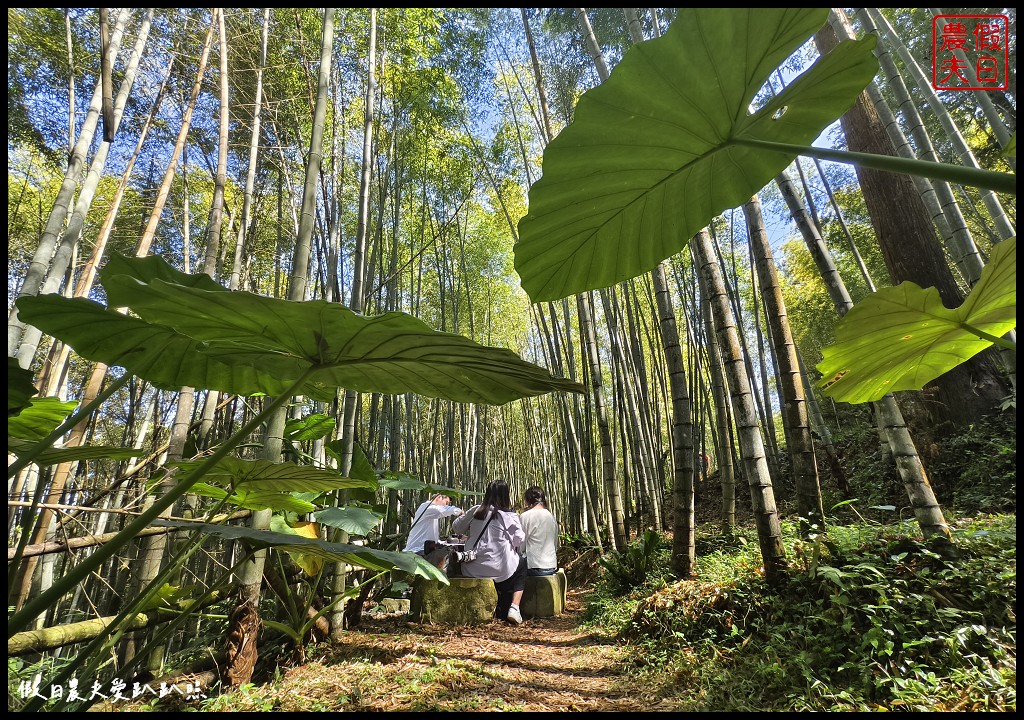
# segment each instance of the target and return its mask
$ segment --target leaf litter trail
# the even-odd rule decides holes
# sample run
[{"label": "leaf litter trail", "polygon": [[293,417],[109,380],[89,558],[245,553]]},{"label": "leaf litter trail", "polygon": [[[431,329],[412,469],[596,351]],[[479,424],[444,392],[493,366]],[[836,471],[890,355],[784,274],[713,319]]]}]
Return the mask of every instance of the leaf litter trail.
[{"label": "leaf litter trail", "polygon": [[453,710],[559,712],[672,710],[636,678],[638,668],[627,661],[626,650],[612,637],[577,627],[582,609],[581,590],[570,590],[566,610],[559,617],[529,620],[519,627],[496,621],[481,626],[457,627],[410,623],[406,614],[380,617],[365,614],[361,625],[345,634],[341,644],[312,648],[304,664],[284,671],[281,680],[261,690],[260,696],[273,702],[274,710],[449,711]]}]

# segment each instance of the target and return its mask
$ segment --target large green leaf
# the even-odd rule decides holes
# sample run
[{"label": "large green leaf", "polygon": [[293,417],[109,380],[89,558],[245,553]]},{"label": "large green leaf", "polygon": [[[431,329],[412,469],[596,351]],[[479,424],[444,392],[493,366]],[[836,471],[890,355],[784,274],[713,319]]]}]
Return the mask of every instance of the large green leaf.
[{"label": "large green leaf", "polygon": [[78,401],[61,401],[58,397],[30,398],[28,406],[15,416],[9,416],[8,423],[8,433],[9,437],[33,442],[41,440],[46,437],[65,421],[64,420],[78,407]]},{"label": "large green leaf", "polygon": [[314,513],[314,518],[322,524],[345,531],[351,534],[363,536],[367,535],[369,531],[379,524],[383,516],[366,508],[350,506],[325,508]]},{"label": "large green leaf", "polygon": [[292,495],[288,493],[263,490],[250,490],[243,488],[239,488],[232,492],[218,486],[197,482],[191,487],[190,492],[203,496],[226,501],[234,506],[254,510],[262,510],[269,509],[301,514],[313,512],[318,507],[307,500]]},{"label": "large green leaf", "polygon": [[426,483],[404,473],[387,474],[379,480],[380,487],[397,490],[425,490],[428,486]]},{"label": "large green leaf", "polygon": [[168,520],[155,520],[154,525],[194,529],[219,537],[232,540],[243,540],[260,547],[275,547],[291,552],[313,555],[335,562],[342,562],[377,571],[399,570],[448,584],[447,576],[421,557],[412,553],[385,551],[366,547],[340,543],[333,543],[287,534],[256,530],[250,528]]},{"label": "large green leaf", "polygon": [[[369,461],[358,442],[353,442],[351,465],[349,472],[350,477],[376,481],[377,473]],[[343,440],[339,439],[324,444],[326,452],[341,465],[344,448]]]},{"label": "large green leaf", "polygon": [[336,426],[336,420],[328,415],[317,413],[313,413],[300,418],[292,418],[287,421],[285,429],[285,438],[292,441],[299,442],[320,439],[330,434]]},{"label": "large green leaf", "polygon": [[16,414],[28,406],[31,399],[37,392],[33,382],[33,376],[31,371],[21,368],[16,358],[9,357],[8,362],[8,410],[9,416]]},{"label": "large green leaf", "polygon": [[91,300],[50,294],[20,298],[17,302],[20,319],[65,342],[84,358],[112,366],[118,366],[164,390],[179,390],[183,386],[213,389],[232,394],[251,395],[262,393],[275,396],[287,389],[288,383],[254,367],[220,362],[215,353],[205,352],[200,342],[176,331],[170,326],[151,323],[113,311]]},{"label": "large green leaf", "polygon": [[424,490],[434,494],[438,493],[452,497],[470,497],[484,495],[479,491],[465,490],[437,484],[426,483],[406,473],[389,473],[384,474],[379,480],[379,485],[384,488],[398,490]]},{"label": "large green leaf", "polygon": [[128,306],[142,319],[127,317],[89,301],[52,295],[20,298],[17,302],[21,319],[70,344],[82,357],[125,368],[163,388],[173,388],[185,385],[247,395],[262,393],[275,396],[310,369],[318,370],[302,392],[317,399],[333,399],[338,387],[371,392],[398,393],[410,392],[458,401],[497,404],[557,390],[586,392],[580,384],[553,376],[544,368],[524,361],[509,349],[482,346],[460,335],[434,331],[419,320],[399,312],[368,318],[336,304],[321,301],[293,302],[233,291],[171,270],[161,258],[131,259],[120,257],[103,276],[105,288],[115,304]]},{"label": "large green leaf", "polygon": [[825,23],[829,9],[739,8],[682,9],[666,35],[631,47],[605,82],[581,96],[572,122],[545,148],[542,177],[529,190],[529,213],[520,221],[514,261],[524,288],[534,301],[553,300],[635,277],[683,249],[691,237],[724,210],[741,205],[775,178],[797,154],[741,146],[738,141],[754,140],[807,145],[850,107],[877,71],[874,36],[840,44],[755,114],[748,109],[769,76]]},{"label": "large green leaf", "polygon": [[909,282],[877,291],[856,304],[836,325],[836,343],[823,351],[823,360],[816,366],[822,374],[821,385],[825,394],[839,401],[858,403],[877,401],[887,393],[902,390],[916,390],[993,344],[992,340],[980,337],[977,331],[998,338],[1016,327],[1015,278],[1015,237],[996,244],[979,280],[961,307],[951,310],[944,307],[936,288],[922,288]]},{"label": "large green leaf", "polygon": [[[245,460],[229,457],[222,460],[204,475],[205,481],[238,490],[287,493],[294,492],[312,492],[321,493],[334,490],[357,489],[376,490],[376,481],[342,477],[337,471],[285,462],[275,463],[265,460]],[[181,469],[187,474],[199,467],[203,461],[180,461],[167,464]]]},{"label": "large green leaf", "polygon": [[[47,466],[67,462],[85,460],[108,459],[120,460],[129,459],[143,455],[149,452],[145,449],[125,448],[110,446],[74,446],[76,447],[56,448],[43,451],[33,458],[32,462],[41,466]],[[9,436],[8,443],[8,452],[21,456],[33,449],[36,443]]]},{"label": "large green leaf", "polygon": [[229,290],[216,282],[208,275],[204,273],[188,274],[178,270],[169,264],[161,257],[156,255],[129,258],[112,252],[99,273],[100,281],[106,292],[108,301],[111,307],[131,306],[132,291],[130,286],[120,285],[111,279],[120,276],[127,276],[143,282],[158,280],[211,291],[229,292]]},{"label": "large green leaf", "polygon": [[213,292],[154,280],[145,284],[118,275],[116,279],[136,283],[132,309],[149,322],[174,326],[180,332],[204,343],[203,351],[226,363],[256,367],[278,379],[296,379],[313,366],[319,371],[303,389],[304,394],[321,399],[332,399],[338,386],[359,391],[395,394],[407,392],[459,401],[497,404],[558,390],[585,391],[580,384],[553,376],[545,369],[527,362],[508,349],[482,346],[460,335],[434,331],[417,318],[397,312],[372,317],[362,316],[338,304],[321,301],[295,302],[275,299],[244,292]]}]

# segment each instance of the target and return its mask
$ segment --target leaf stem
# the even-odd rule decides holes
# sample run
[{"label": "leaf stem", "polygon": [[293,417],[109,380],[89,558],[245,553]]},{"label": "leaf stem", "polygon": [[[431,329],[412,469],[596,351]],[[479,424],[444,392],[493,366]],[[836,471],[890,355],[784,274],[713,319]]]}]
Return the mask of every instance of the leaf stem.
[{"label": "leaf stem", "polygon": [[999,346],[1012,351],[1016,351],[1016,343],[1002,337],[997,337],[974,327],[969,324],[961,322],[959,326],[966,331],[977,336],[982,339],[987,340]]},{"label": "leaf stem", "polygon": [[808,146],[766,141],[751,138],[735,137],[728,140],[729,144],[808,156],[885,171],[921,176],[989,190],[1016,196],[1016,173],[1007,173],[921,160]]}]

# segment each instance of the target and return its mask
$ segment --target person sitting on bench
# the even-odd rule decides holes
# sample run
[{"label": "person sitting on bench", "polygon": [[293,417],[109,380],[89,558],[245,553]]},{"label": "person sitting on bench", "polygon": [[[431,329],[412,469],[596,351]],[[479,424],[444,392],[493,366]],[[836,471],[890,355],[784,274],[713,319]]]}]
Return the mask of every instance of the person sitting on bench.
[{"label": "person sitting on bench", "polygon": [[557,553],[558,525],[554,517],[547,507],[547,499],[543,490],[537,486],[532,486],[524,493],[525,511],[520,515],[526,538],[523,548],[525,552],[529,576],[547,576],[554,575],[558,569]]},{"label": "person sitting on bench", "polygon": [[421,504],[417,509],[404,551],[418,554],[440,569],[445,571],[449,555],[449,548],[436,546],[440,539],[439,522],[444,517],[464,515],[464,511],[452,505],[450,496],[438,494]]},{"label": "person sitting on bench", "polygon": [[498,597],[494,618],[516,624],[523,622],[519,606],[525,588],[526,574],[526,562],[518,551],[526,538],[518,514],[512,510],[509,487],[504,481],[496,480],[488,485],[482,503],[472,508],[452,522],[454,532],[468,536],[461,560],[461,572],[464,577],[494,579]]}]

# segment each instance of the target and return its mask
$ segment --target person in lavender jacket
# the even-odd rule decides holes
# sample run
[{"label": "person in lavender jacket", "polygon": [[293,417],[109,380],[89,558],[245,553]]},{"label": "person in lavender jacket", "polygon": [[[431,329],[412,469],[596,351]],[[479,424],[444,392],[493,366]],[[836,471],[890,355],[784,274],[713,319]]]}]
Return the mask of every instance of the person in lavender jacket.
[{"label": "person in lavender jacket", "polygon": [[496,480],[488,485],[482,503],[468,510],[453,521],[453,531],[467,535],[464,559],[461,566],[463,576],[473,578],[489,578],[494,580],[498,595],[495,618],[517,624],[523,622],[519,606],[525,587],[527,564],[519,551],[526,537],[518,514],[512,510],[509,487],[504,481]]}]

